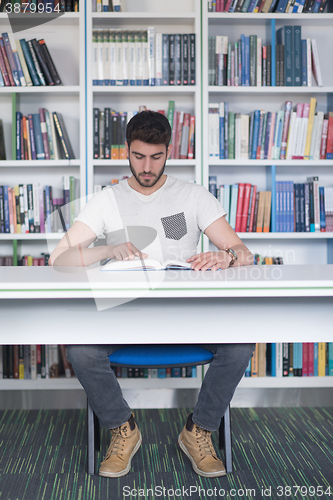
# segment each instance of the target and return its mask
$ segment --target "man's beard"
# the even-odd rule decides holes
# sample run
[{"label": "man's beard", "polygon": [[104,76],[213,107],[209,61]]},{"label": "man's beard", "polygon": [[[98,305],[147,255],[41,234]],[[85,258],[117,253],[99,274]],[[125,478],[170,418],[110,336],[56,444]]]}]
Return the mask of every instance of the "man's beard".
[{"label": "man's beard", "polygon": [[159,180],[163,174],[166,166],[166,161],[160,171],[156,174],[154,174],[150,172],[144,172],[144,175],[153,175],[152,179],[148,180],[147,180],[140,178],[140,174],[138,175],[135,171],[129,159],[129,165],[131,172],[135,178],[138,183],[143,187],[153,187]]}]

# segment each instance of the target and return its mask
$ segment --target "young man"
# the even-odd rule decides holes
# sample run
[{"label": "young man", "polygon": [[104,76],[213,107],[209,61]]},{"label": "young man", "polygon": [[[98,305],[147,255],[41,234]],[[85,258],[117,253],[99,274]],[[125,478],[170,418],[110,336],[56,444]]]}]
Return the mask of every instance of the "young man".
[{"label": "young man", "polygon": [[[164,173],[166,163],[171,151],[171,130],[168,120],[161,114],[147,110],[136,115],[128,123],[126,134],[126,149],[132,176],[112,188],[96,193],[85,206],[71,227],[52,253],[48,264],[56,266],[89,266],[107,258],[122,260],[148,257],[163,261],[171,258],[188,262],[197,271],[224,269],[233,266],[253,264],[253,256],[224,218],[226,212],[217,200],[202,186],[178,180]],[[78,378],[85,390],[91,405],[102,426],[111,429],[112,440],[105,458],[100,467],[100,476],[119,477],[129,472],[132,458],[140,446],[142,438],[130,409],[123,398],[120,387],[107,358],[116,347],[110,345],[69,345],[68,357]],[[214,355],[202,385],[196,406],[179,436],[179,445],[191,461],[193,468],[198,474],[208,477],[217,477],[225,474],[225,467],[217,457],[211,441],[211,432],[217,430],[221,419],[247,366],[253,351],[253,344],[219,344],[206,346]],[[153,228],[156,233],[154,240],[139,248],[127,239],[129,225],[139,229]],[[195,253],[202,231],[219,250],[215,252]],[[106,235],[106,245],[93,248],[87,248],[101,234]]]}]

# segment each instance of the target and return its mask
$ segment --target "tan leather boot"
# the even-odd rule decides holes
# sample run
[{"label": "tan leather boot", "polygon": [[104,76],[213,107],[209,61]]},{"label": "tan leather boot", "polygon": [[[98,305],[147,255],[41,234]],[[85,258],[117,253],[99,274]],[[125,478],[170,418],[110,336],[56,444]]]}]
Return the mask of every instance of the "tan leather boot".
[{"label": "tan leather boot", "polygon": [[216,453],[213,447],[211,439],[211,432],[201,428],[192,422],[192,414],[190,414],[184,427],[178,438],[178,444],[191,461],[194,471],[201,476],[210,477],[216,477],[226,475],[226,470],[222,461],[217,458]]},{"label": "tan leather boot", "polygon": [[100,466],[99,475],[107,477],[120,477],[127,474],[129,472],[131,465],[131,459],[140,447],[142,441],[142,437],[132,415],[128,421],[123,425],[115,429],[111,429],[112,437],[111,442],[104,460]]}]

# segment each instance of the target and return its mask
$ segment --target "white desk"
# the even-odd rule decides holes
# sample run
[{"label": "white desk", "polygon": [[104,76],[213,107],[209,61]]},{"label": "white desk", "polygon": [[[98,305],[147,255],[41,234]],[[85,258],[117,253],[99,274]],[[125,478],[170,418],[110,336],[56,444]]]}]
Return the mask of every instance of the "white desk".
[{"label": "white desk", "polygon": [[[301,342],[332,342],[333,332],[333,265],[320,266],[251,266],[215,272],[176,271],[160,272],[101,272],[97,269],[93,270],[63,268],[62,272],[53,268],[35,267],[0,268],[0,299],[1,344],[133,343]],[[119,302],[124,304],[115,307]]]}]

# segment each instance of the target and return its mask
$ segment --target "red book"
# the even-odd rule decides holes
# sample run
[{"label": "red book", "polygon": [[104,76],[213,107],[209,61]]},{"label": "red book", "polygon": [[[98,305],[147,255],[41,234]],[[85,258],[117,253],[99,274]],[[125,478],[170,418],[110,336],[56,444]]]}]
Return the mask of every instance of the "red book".
[{"label": "red book", "polygon": [[294,144],[294,150],[292,155],[292,159],[303,159],[303,157],[294,153],[298,151],[298,146],[302,139],[302,134],[301,136],[302,128],[302,119],[303,115],[304,103],[298,103],[296,109],[295,131]]},{"label": "red book", "polygon": [[229,12],[230,7],[232,2],[232,0],[226,0],[224,11],[225,12]]},{"label": "red book", "polygon": [[188,157],[188,144],[189,140],[190,122],[191,117],[190,113],[184,113],[182,129],[181,141],[180,148],[180,156],[179,154],[180,159],[187,159]]},{"label": "red book", "polygon": [[[0,50],[2,54],[2,56],[4,60],[6,71],[7,74],[10,82],[10,86],[15,86],[15,83],[12,74],[8,58],[5,48],[5,47],[2,36],[1,38],[0,36]],[[5,81],[5,85],[7,85],[6,83]]]},{"label": "red book", "polygon": [[190,122],[189,140],[188,145],[188,159],[192,159],[194,158],[194,154],[195,134],[195,116],[191,115]]},{"label": "red book", "polygon": [[[0,49],[0,71],[2,74],[5,85],[6,86],[11,86],[11,85],[5,61],[1,48]],[[0,44],[2,40],[2,39],[0,36]]]},{"label": "red book", "polygon": [[284,112],[285,110],[284,121],[282,137],[280,155],[280,159],[286,159],[286,152],[288,136],[290,118],[292,106],[292,102],[290,101],[285,101]]},{"label": "red book", "polygon": [[333,159],[333,112],[329,112],[328,115],[328,129],[327,142],[326,155],[326,159]]},{"label": "red book", "polygon": [[314,376],[314,344],[313,342],[309,342],[308,345],[308,376]]},{"label": "red book", "polygon": [[253,187],[252,200],[250,218],[249,223],[249,227],[248,232],[253,232],[253,227],[254,217],[256,198],[257,187],[255,184]]},{"label": "red book", "polygon": [[309,374],[309,344],[306,342],[303,343],[302,358],[302,376],[308,376]]},{"label": "red book", "polygon": [[245,185],[244,194],[244,201],[242,211],[242,218],[241,223],[240,232],[246,232],[247,221],[249,208],[250,201],[250,197],[251,189],[252,185],[250,183],[246,183]]},{"label": "red book", "polygon": [[326,159],[326,149],[327,145],[328,129],[328,119],[324,119],[323,122],[322,133],[320,151],[320,159]]},{"label": "red book", "polygon": [[180,156],[180,149],[182,132],[183,124],[184,112],[182,111],[177,114],[176,132],[175,135],[175,141],[174,146],[175,150],[175,154],[174,158],[179,160]]},{"label": "red book", "polygon": [[235,232],[240,232],[241,230],[241,226],[243,211],[244,198],[245,198],[244,194],[245,190],[245,183],[239,183],[238,186],[238,196],[236,214]]},{"label": "red book", "polygon": [[50,153],[48,136],[46,123],[45,114],[45,108],[39,108],[40,123],[41,127],[42,137],[44,150],[45,156],[45,160],[49,160],[50,158]]}]

